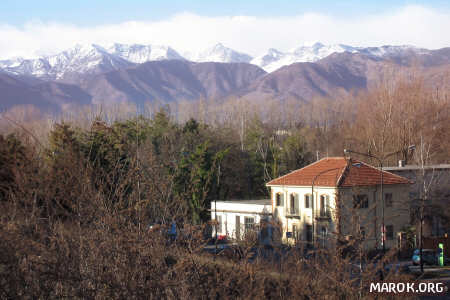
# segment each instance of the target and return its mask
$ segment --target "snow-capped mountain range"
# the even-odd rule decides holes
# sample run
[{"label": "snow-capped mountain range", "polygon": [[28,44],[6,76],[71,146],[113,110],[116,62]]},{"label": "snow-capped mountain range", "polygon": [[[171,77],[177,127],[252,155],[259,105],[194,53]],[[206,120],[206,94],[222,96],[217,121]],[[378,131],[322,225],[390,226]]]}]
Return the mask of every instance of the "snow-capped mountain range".
[{"label": "snow-capped mountain range", "polygon": [[232,63],[230,62],[237,63],[248,63],[252,60],[251,56],[234,50],[226,47],[223,44],[219,43],[212,47],[198,53],[194,53],[186,52],[184,53],[184,57],[188,60],[196,62],[213,62]]},{"label": "snow-capped mountain range", "polygon": [[169,59],[179,59],[183,60],[184,58],[179,54],[175,50],[168,46],[156,45],[141,45],[135,44],[131,45],[121,44],[116,43],[111,46],[107,48],[107,51],[112,54],[120,57],[134,63],[144,63],[148,61],[153,61]]},{"label": "snow-capped mountain range", "polygon": [[94,44],[90,45],[79,45],[55,55],[37,58],[38,59],[28,59],[18,58],[10,60],[0,61],[0,67],[7,72],[19,75],[26,75],[33,76],[47,80],[59,80],[70,74],[92,74],[110,71],[116,69],[125,68],[133,65],[133,63],[117,55],[111,53],[102,47]]},{"label": "snow-capped mountain range", "polygon": [[357,48],[341,44],[335,45],[324,45],[320,43],[314,43],[313,45],[309,46],[304,45],[286,52],[281,52],[274,49],[270,49],[264,54],[253,59],[251,63],[259,66],[268,72],[272,72],[284,66],[299,62],[314,62],[328,56],[333,53],[349,52],[353,53],[358,52]]},{"label": "snow-capped mountain range", "polygon": [[187,60],[195,62],[249,63],[259,66],[270,73],[284,66],[299,62],[314,62],[326,57],[333,53],[349,52],[354,53],[360,53],[371,56],[382,57],[393,55],[402,55],[402,53],[411,52],[426,54],[428,50],[408,46],[356,47],[341,44],[329,45],[318,43],[311,45],[304,45],[285,52],[271,48],[261,55],[253,58],[249,55],[230,49],[219,43],[212,47],[198,53],[191,53],[185,52],[181,55],[169,46],[155,45],[134,45],[116,44],[106,47],[93,44],[87,45],[79,45],[55,55],[47,56],[34,59],[17,58],[5,60],[0,60],[0,70],[17,75],[28,75],[47,80],[71,80],[74,74],[98,74],[129,67],[150,61],[169,60]]},{"label": "snow-capped mountain range", "polygon": [[270,49],[265,53],[253,59],[250,63],[254,64],[259,66],[269,73],[279,69],[284,66],[290,65],[294,63],[303,62],[315,62],[332,54],[345,52],[354,53],[359,53],[374,57],[382,57],[405,54],[407,52],[411,51],[417,53],[424,54],[429,50],[417,48],[413,46],[392,46],[370,47],[355,47],[342,44],[326,45],[318,42],[311,45],[304,45],[286,52],[282,52],[275,49]]}]

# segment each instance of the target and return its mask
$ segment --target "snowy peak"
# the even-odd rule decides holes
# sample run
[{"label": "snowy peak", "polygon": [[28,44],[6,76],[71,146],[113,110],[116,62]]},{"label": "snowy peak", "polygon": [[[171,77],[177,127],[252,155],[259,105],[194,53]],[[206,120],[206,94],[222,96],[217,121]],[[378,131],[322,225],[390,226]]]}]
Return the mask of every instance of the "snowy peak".
[{"label": "snowy peak", "polygon": [[267,50],[267,52],[255,58],[249,63],[257,65],[263,68],[277,61],[286,54],[273,48],[271,48]]},{"label": "snowy peak", "polygon": [[342,44],[332,45],[325,45],[317,41],[316,43],[308,45],[303,45],[284,53],[274,49],[269,49],[267,53],[252,60],[253,63],[261,67],[268,72],[272,72],[284,66],[299,62],[314,62],[328,56],[333,53],[350,52],[356,52],[356,48]]},{"label": "snowy peak", "polygon": [[189,60],[197,62],[212,62],[233,63],[231,62],[238,63],[249,63],[252,59],[252,57],[244,53],[239,52],[227,47],[220,43],[218,43],[212,47],[205,50],[199,53],[195,54],[187,54]]},{"label": "snowy peak", "polygon": [[327,45],[317,42],[309,45],[305,44],[301,46],[284,53],[277,51],[276,55],[275,55],[269,51],[265,54],[254,59],[251,63],[256,64],[268,72],[272,72],[284,66],[300,62],[314,62],[324,58],[334,53],[350,52],[351,53],[361,53],[370,56],[381,57],[402,55],[408,52],[422,53],[429,50],[415,48],[411,46],[393,46],[371,47],[355,47],[342,44]]},{"label": "snowy peak", "polygon": [[76,74],[97,74],[129,67],[139,63],[143,63],[148,61],[170,59],[183,59],[177,52],[168,46],[150,45],[133,45],[115,44],[107,49],[99,45],[93,44],[79,44],[73,47],[55,55],[43,57],[36,59],[5,60],[0,62],[0,68],[10,73],[20,75],[29,75],[48,80],[63,80],[68,79],[72,80]]},{"label": "snowy peak", "polygon": [[358,48],[358,52],[368,55],[373,56],[380,57],[395,56],[399,56],[411,53],[421,54],[425,54],[430,53],[430,50],[419,48],[409,45],[393,46],[389,45],[385,45],[380,47],[376,47]]},{"label": "snowy peak", "polygon": [[47,57],[47,60],[52,69],[50,70],[49,74],[56,79],[61,79],[68,73],[84,73],[86,74],[103,72],[130,66],[131,64],[125,60],[109,53],[103,47],[93,44],[91,45],[78,45],[59,54]]},{"label": "snowy peak", "polygon": [[146,45],[132,44],[134,45],[118,44],[117,43],[107,49],[112,54],[116,55],[128,61],[135,63],[143,63],[149,61],[155,61],[169,59],[174,59],[183,60],[184,58],[179,54],[175,50],[168,46],[158,45]]},{"label": "snowy peak", "polygon": [[24,60],[22,57],[17,57],[6,60],[0,60],[0,69],[3,69],[15,67],[19,66]]},{"label": "snowy peak", "polygon": [[27,59],[19,61],[15,64],[11,64],[5,68],[6,71],[14,74],[35,76],[42,79],[53,80],[63,79],[70,75],[77,74],[95,74],[120,68],[129,66],[132,64],[120,58],[110,54],[102,47],[98,45],[92,44],[90,45],[77,45],[58,54],[34,59]]},{"label": "snowy peak", "polygon": [[321,43],[316,43],[311,46],[302,46],[291,50],[288,54],[292,56],[292,60],[298,60],[304,62],[313,62],[323,58],[333,53],[352,52],[356,52],[356,48],[349,46],[340,44],[334,45],[325,45]]}]

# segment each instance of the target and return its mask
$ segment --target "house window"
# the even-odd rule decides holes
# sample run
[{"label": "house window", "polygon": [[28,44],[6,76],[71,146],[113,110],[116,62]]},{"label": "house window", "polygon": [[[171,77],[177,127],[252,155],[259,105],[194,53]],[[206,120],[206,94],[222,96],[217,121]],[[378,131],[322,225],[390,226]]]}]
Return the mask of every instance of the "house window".
[{"label": "house window", "polygon": [[313,238],[312,231],[312,225],[307,225],[306,223],[305,227],[306,237],[307,242],[312,242],[312,236]]},{"label": "house window", "polygon": [[386,239],[389,240],[393,240],[394,234],[394,230],[393,225],[387,225],[386,228]]},{"label": "house window", "polygon": [[311,208],[311,195],[308,194],[304,196],[305,204],[305,208]]},{"label": "house window", "polygon": [[240,217],[238,214],[235,218],[235,227],[236,239],[239,240],[240,240],[241,234],[241,228]]},{"label": "house window", "polygon": [[409,194],[409,198],[412,200],[414,200],[418,199],[418,193],[416,192],[410,192]]},{"label": "house window", "polygon": [[325,217],[326,217],[330,216],[329,203],[329,196],[327,195],[321,195],[320,198],[320,216]]},{"label": "house window", "polygon": [[369,201],[368,200],[368,196],[365,194],[362,194],[354,196],[354,208],[360,208],[358,209],[368,208],[369,204],[368,206]]},{"label": "house window", "polygon": [[290,197],[290,214],[295,215],[299,214],[298,213],[298,209],[297,198],[296,194],[291,194]]},{"label": "house window", "polygon": [[385,196],[385,207],[392,207],[393,205],[392,193],[386,193]]},{"label": "house window", "polygon": [[365,228],[366,227],[360,226],[360,235],[362,240],[364,240],[366,235]]},{"label": "house window", "polygon": [[226,215],[225,214],[225,219],[224,223],[225,227],[225,232],[224,232],[227,236],[228,234],[228,229],[227,222],[228,224],[227,219]]},{"label": "house window", "polygon": [[222,216],[220,215],[218,216],[217,217],[217,233],[222,233]]},{"label": "house window", "polygon": [[246,232],[251,230],[255,230],[254,229],[255,222],[253,217],[244,217],[244,221],[245,229]]},{"label": "house window", "polygon": [[276,206],[284,206],[283,201],[283,194],[279,193],[277,193],[276,196]]},{"label": "house window", "polygon": [[322,238],[326,238],[327,236],[327,228],[323,226],[321,229],[321,232]]},{"label": "house window", "polygon": [[298,230],[297,225],[293,224],[292,226],[292,230],[293,238],[297,240],[298,238]]}]

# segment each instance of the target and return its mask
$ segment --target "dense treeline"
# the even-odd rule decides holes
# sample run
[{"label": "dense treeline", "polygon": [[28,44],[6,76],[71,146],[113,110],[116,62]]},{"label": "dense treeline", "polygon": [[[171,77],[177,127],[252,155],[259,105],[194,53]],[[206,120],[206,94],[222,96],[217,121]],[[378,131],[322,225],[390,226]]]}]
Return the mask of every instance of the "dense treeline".
[{"label": "dense treeline", "polygon": [[[0,195],[4,199],[18,198],[22,202],[29,198],[40,207],[45,207],[46,217],[77,213],[79,189],[88,189],[103,200],[103,208],[109,211],[126,211],[130,214],[137,214],[143,223],[164,222],[174,218],[182,218],[197,225],[208,218],[207,210],[212,199],[243,199],[268,197],[265,182],[288,172],[302,167],[321,157],[343,155],[343,149],[347,148],[381,157],[391,152],[404,150],[386,160],[384,165],[395,164],[399,158],[409,163],[449,163],[450,119],[450,105],[446,92],[429,90],[418,81],[396,83],[392,86],[385,85],[352,101],[318,100],[308,105],[298,105],[287,101],[276,106],[268,102],[269,113],[262,107],[241,100],[222,104],[220,115],[206,108],[202,101],[197,106],[201,111],[194,111],[198,119],[190,118],[183,121],[175,116],[171,107],[160,108],[150,116],[140,115],[112,120],[111,115],[99,115],[91,120],[81,118],[55,122],[45,138],[24,124],[18,124],[5,115],[2,119],[12,121],[17,133],[0,138],[2,172]],[[417,145],[414,153],[406,151],[408,145]],[[202,117],[208,112],[208,120]],[[48,198],[42,195],[44,188]],[[226,109],[232,104],[233,110]]]},{"label": "dense treeline", "polygon": [[[90,189],[106,201],[101,205],[108,211],[126,211],[137,215],[147,223],[158,222],[166,223],[170,219],[189,216],[187,221],[197,224],[209,218],[206,209],[212,199],[222,199],[264,197],[268,195],[264,183],[280,174],[303,166],[311,161],[311,155],[307,151],[304,139],[300,133],[276,133],[256,118],[247,130],[243,150],[230,128],[215,128],[191,119],[183,124],[176,124],[165,110],[161,110],[151,119],[140,117],[122,121],[115,121],[110,125],[100,120],[93,121],[90,127],[84,129],[63,122],[55,124],[49,134],[48,145],[39,151],[22,143],[13,134],[1,139],[2,159],[7,165],[3,169],[5,173],[2,188],[2,197],[17,197],[17,192],[30,193],[29,185],[39,187],[32,197],[44,210],[45,217],[67,217],[77,213],[79,189]],[[13,176],[14,172],[23,180],[33,179],[39,182],[21,182],[19,187]],[[43,189],[51,193],[47,199],[42,194]],[[15,170],[23,164],[23,169]],[[28,197],[21,196],[22,201]]]}]

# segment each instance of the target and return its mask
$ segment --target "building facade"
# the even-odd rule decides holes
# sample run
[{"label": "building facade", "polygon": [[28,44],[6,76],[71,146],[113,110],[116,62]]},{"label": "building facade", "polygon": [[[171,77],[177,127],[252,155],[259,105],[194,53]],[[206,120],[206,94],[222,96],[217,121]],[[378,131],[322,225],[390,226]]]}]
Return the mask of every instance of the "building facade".
[{"label": "building facade", "polygon": [[215,201],[211,202],[211,219],[217,222],[213,222],[213,238],[216,234],[216,227],[218,236],[226,236],[230,238],[239,240],[244,238],[248,232],[258,232],[260,228],[260,224],[265,221],[270,221],[272,214],[272,208],[270,199],[265,199],[261,200],[255,200]]},{"label": "building facade", "polygon": [[[414,183],[410,185],[409,192],[409,203],[411,214],[411,222],[418,232],[420,225],[418,213],[422,204],[425,206],[424,211],[423,233],[424,237],[440,237],[450,234],[450,164],[427,165],[423,166],[415,165],[404,165],[401,160],[398,166],[392,167],[386,167],[385,169],[390,172],[406,178]],[[425,192],[424,188],[428,189]],[[422,203],[422,199],[425,201]]]},{"label": "building facade", "polygon": [[[268,182],[267,186],[270,190],[270,200],[265,200],[264,204],[255,202],[223,201],[217,202],[217,220],[220,224],[218,232],[233,238],[242,238],[242,224],[247,228],[245,218],[253,218],[255,223],[260,222],[263,215],[268,219],[276,230],[280,242],[288,244],[301,244],[327,247],[331,247],[341,240],[360,239],[366,249],[379,248],[384,244],[386,248],[396,247],[397,243],[397,235],[409,224],[408,193],[411,182],[407,179],[385,171],[381,171],[374,167],[351,158],[341,157],[331,157],[322,159],[301,169],[297,170]],[[212,203],[211,212],[212,219],[215,219]],[[383,201],[381,197],[381,187],[383,191]]]},{"label": "building facade", "polygon": [[[384,244],[386,248],[396,247],[397,243],[397,236],[409,222],[409,211],[407,207],[409,186],[411,182],[405,178],[385,171],[381,171],[374,167],[351,158],[339,157],[323,158],[312,164],[271,181],[267,185],[271,190],[271,195],[274,220],[278,221],[282,229],[282,238],[284,243],[304,242],[318,246],[333,246],[340,240],[360,239],[366,249],[379,248]],[[383,182],[383,200],[381,200],[381,182]]]}]

